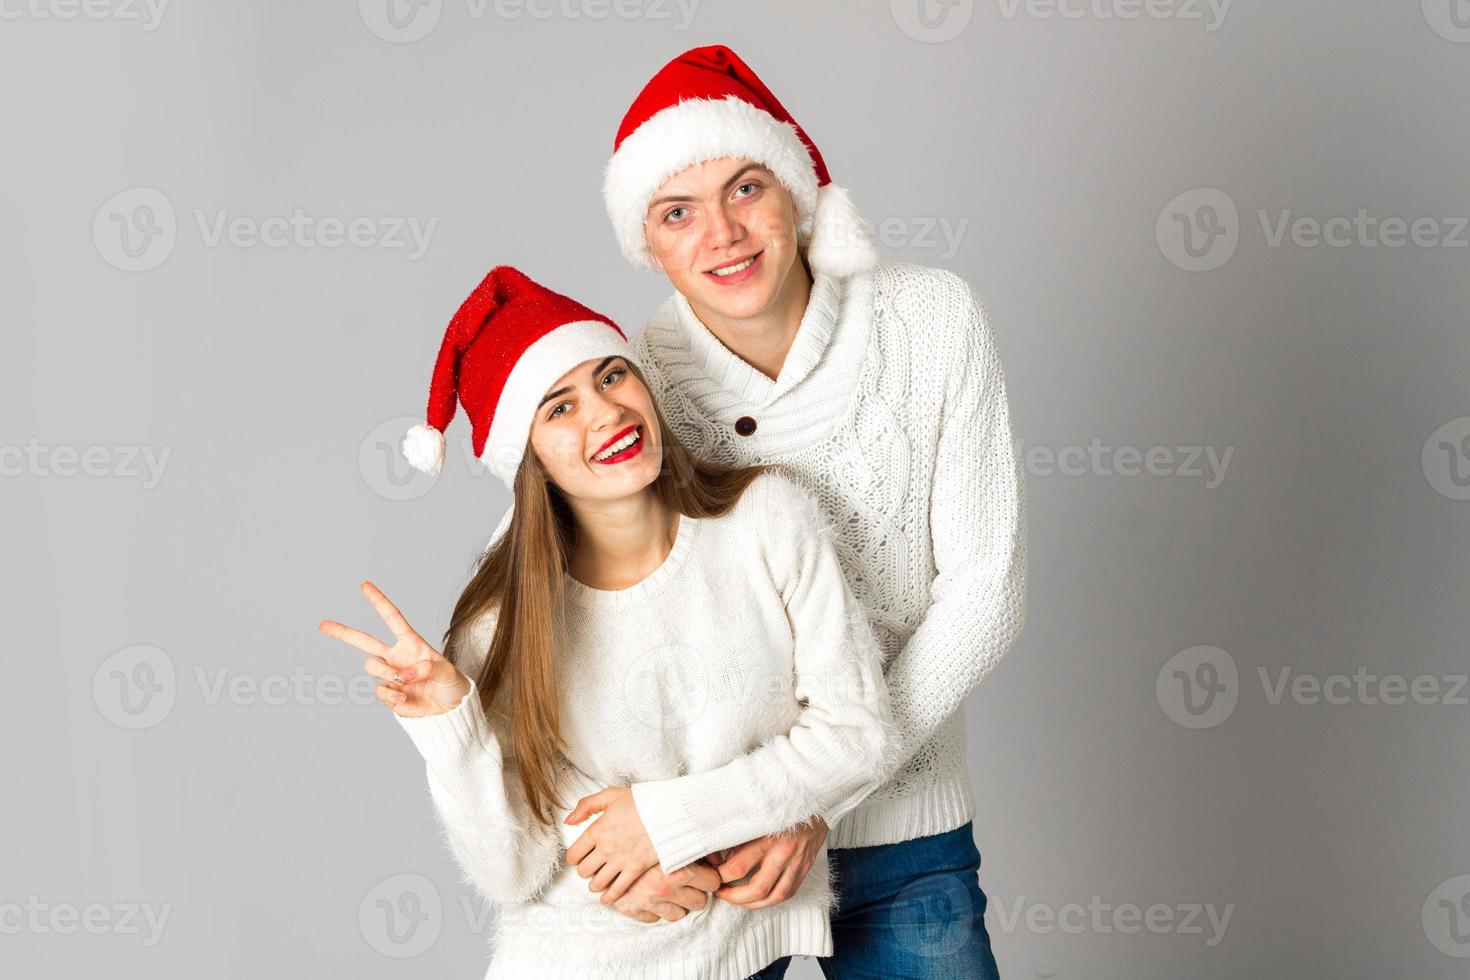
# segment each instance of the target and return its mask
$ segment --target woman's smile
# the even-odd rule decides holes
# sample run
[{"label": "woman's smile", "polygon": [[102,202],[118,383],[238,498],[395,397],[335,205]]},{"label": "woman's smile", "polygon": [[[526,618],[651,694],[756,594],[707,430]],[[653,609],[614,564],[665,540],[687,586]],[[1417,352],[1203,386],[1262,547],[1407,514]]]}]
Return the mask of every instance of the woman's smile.
[{"label": "woman's smile", "polygon": [[638,425],[630,425],[612,438],[593,456],[593,462],[605,465],[620,463],[633,458],[641,453],[643,446],[642,428]]}]

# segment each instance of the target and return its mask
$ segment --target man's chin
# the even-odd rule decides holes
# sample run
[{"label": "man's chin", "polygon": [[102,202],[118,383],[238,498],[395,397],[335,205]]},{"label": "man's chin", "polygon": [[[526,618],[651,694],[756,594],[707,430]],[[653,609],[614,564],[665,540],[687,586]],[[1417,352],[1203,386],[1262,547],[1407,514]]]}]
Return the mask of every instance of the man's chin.
[{"label": "man's chin", "polygon": [[764,283],[753,282],[729,289],[717,286],[700,289],[698,296],[688,296],[691,303],[727,320],[741,320],[756,316],[771,306],[773,298],[773,290]]}]

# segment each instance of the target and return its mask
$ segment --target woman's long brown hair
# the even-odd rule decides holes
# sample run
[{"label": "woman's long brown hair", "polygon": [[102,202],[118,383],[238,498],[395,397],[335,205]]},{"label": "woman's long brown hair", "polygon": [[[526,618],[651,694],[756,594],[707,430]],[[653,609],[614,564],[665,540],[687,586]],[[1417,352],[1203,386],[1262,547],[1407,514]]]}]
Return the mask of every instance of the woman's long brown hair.
[{"label": "woman's long brown hair", "polygon": [[[556,756],[565,746],[560,727],[554,630],[563,597],[563,578],[576,543],[577,525],[570,507],[528,445],[514,484],[514,512],[508,530],[482,556],[473,577],[457,601],[445,637],[446,656],[457,663],[465,659],[455,640],[463,642],[471,622],[488,609],[500,610],[488,652],[475,651],[484,658],[476,683],[487,718],[500,691],[508,693],[511,743],[508,755],[514,760],[530,811],[549,826],[554,821],[548,805],[566,806],[556,794]],[[718,517],[732,508],[752,481],[769,466],[728,467],[696,457],[678,440],[654,401],[654,411],[663,447],[662,471],[651,486],[661,502],[678,513],[695,518]],[[647,387],[646,379],[636,365],[624,358],[633,374]]]}]

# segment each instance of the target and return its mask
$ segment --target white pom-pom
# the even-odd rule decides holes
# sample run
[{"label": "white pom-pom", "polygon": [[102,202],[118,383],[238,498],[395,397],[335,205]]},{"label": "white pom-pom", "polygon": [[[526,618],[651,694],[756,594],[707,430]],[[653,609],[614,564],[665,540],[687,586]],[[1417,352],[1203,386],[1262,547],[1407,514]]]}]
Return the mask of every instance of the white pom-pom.
[{"label": "white pom-pom", "polygon": [[877,253],[865,226],[846,189],[831,183],[819,188],[807,253],[808,263],[813,271],[837,277],[843,277],[874,268],[878,262]]},{"label": "white pom-pom", "polygon": [[416,424],[410,428],[403,439],[402,452],[407,460],[415,469],[428,474],[437,474],[442,466],[445,456],[445,436],[441,431],[425,424]]}]

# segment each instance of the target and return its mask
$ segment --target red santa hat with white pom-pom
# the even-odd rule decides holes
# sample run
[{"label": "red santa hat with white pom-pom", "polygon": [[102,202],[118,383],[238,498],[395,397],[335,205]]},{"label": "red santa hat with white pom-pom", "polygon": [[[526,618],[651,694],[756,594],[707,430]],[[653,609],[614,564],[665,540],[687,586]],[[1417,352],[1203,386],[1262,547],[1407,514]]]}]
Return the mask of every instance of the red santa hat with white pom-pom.
[{"label": "red santa hat with white pom-pom", "polygon": [[643,88],[621,122],[605,172],[603,198],[623,252],[630,261],[654,270],[660,268],[645,244],[644,227],[648,203],[667,178],[699,162],[726,157],[751,159],[768,168],[792,195],[798,210],[798,236],[812,272],[841,277],[874,268],[878,259],[867,230],[847,191],[833,183],[817,147],[754,72],[728,47],[714,45],[691,49],[668,63]]},{"label": "red santa hat with white pom-pom", "polygon": [[511,489],[524,455],[537,406],[552,384],[581,362],[612,356],[627,356],[626,336],[610,319],[539,284],[511,266],[494,267],[459,308],[446,329],[431,380],[426,423],[413,426],[403,439],[402,450],[410,464],[424,473],[438,473],[445,456],[445,430],[453,418],[457,403],[463,406],[471,424],[474,455]]}]

